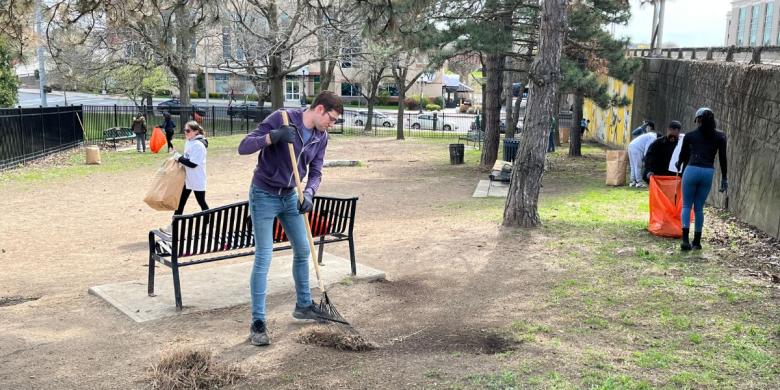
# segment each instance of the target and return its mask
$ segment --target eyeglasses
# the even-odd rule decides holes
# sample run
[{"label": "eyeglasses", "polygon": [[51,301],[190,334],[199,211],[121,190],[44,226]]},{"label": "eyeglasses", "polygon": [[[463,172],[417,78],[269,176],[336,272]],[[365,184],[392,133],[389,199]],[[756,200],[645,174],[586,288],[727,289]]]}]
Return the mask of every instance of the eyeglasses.
[{"label": "eyeglasses", "polygon": [[195,132],[195,130],[192,130],[188,128],[185,128],[184,132],[187,133]]},{"label": "eyeglasses", "polygon": [[338,115],[335,116],[335,117],[330,114],[330,113],[326,111],[327,112],[325,112],[329,119],[330,123],[335,123],[338,119]]}]

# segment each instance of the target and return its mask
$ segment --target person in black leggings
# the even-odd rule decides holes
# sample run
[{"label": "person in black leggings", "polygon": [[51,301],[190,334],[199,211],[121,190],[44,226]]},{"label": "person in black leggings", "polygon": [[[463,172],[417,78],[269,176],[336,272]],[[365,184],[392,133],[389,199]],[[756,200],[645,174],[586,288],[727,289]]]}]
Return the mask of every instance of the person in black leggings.
[{"label": "person in black leggings", "polygon": [[[728,189],[727,174],[727,141],[724,133],[717,130],[713,111],[705,107],[696,111],[695,122],[699,125],[694,131],[687,133],[683,139],[682,147],[677,165],[678,169],[682,166],[683,171],[682,180],[683,203],[682,212],[682,237],[681,250],[702,249],[701,240],[704,220],[703,207],[710,191],[715,170],[714,165],[716,153],[719,158],[722,178],[719,191],[724,192]],[[690,215],[692,205],[695,215],[695,228],[693,243],[689,242]]]}]

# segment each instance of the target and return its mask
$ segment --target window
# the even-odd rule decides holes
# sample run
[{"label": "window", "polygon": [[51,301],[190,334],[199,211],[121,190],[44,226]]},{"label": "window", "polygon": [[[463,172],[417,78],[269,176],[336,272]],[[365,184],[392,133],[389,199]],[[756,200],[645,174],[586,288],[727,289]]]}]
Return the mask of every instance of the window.
[{"label": "window", "polygon": [[767,2],[765,9],[764,31],[763,44],[765,46],[769,46],[771,43],[771,34],[773,23],[772,25],[773,13],[773,2]]},{"label": "window", "polygon": [[744,40],[743,42],[746,20],[746,8],[742,6],[739,10],[738,22],[736,40],[736,46],[743,46]]},{"label": "window", "polygon": [[381,85],[379,91],[382,92],[386,92],[388,97],[389,96],[398,96],[398,89],[396,84],[389,84],[385,85]]},{"label": "window", "polygon": [[758,29],[759,21],[758,22],[759,16],[759,5],[757,4],[752,7],[751,21],[750,25],[749,44],[751,46],[756,46],[757,41],[757,37],[756,37]]},{"label": "window", "polygon": [[319,90],[321,89],[320,80],[321,80],[319,75],[315,75],[317,76],[313,76],[313,91],[315,95],[322,91]]},{"label": "window", "polygon": [[341,49],[341,68],[359,67],[358,57],[361,51],[360,46],[360,42],[357,40],[352,40],[347,42]]},{"label": "window", "polygon": [[224,94],[228,93],[229,87],[229,74],[220,73],[214,74],[215,86],[215,92]]},{"label": "window", "polygon": [[224,26],[222,30],[222,55],[224,60],[229,60],[232,56],[232,47],[231,42],[230,29],[228,26]]},{"label": "window", "polygon": [[296,77],[292,78],[287,78],[285,82],[285,99],[288,100],[296,100],[296,101],[300,100],[300,80]]},{"label": "window", "polygon": [[342,83],[341,84],[341,96],[361,96],[361,88],[360,84]]}]

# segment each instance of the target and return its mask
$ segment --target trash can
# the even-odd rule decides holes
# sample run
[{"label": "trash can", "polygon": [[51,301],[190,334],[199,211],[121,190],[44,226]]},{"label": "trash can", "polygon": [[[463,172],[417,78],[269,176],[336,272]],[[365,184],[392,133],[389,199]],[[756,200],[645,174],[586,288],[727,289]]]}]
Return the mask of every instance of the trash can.
[{"label": "trash can", "polygon": [[504,147],[503,148],[504,160],[509,162],[513,162],[517,153],[519,144],[519,139],[509,138],[505,138],[503,142]]},{"label": "trash can", "polygon": [[449,148],[450,162],[453,165],[460,164],[464,164],[464,144],[449,144]]}]

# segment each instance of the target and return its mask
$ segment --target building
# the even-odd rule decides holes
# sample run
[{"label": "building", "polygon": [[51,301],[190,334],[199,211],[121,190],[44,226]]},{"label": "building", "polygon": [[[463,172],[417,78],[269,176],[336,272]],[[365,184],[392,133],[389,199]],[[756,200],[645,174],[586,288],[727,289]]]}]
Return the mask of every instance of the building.
[{"label": "building", "polygon": [[770,0],[733,0],[732,9],[727,15],[726,46],[748,47],[765,46],[774,46],[780,44],[780,1]]}]

